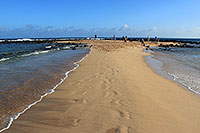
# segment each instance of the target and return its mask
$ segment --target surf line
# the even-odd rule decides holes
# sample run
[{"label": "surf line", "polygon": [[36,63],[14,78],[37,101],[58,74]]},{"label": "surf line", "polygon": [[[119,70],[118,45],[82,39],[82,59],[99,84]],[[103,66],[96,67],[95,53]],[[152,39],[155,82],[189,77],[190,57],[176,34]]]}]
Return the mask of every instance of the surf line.
[{"label": "surf line", "polygon": [[91,51],[78,61],[73,63],[75,66],[74,68],[70,70],[65,73],[65,77],[61,79],[61,81],[56,85],[48,92],[41,96],[39,100],[36,101],[29,105],[27,105],[27,106],[23,111],[18,113],[14,116],[9,118],[9,120],[5,128],[1,129],[0,132],[2,132],[8,129],[9,129],[13,122],[15,120],[19,118],[19,116],[23,114],[34,105],[42,101],[43,98],[48,95],[54,93],[56,88],[63,83],[63,81],[69,77],[69,75],[68,77],[69,73],[75,70],[80,66],[79,63],[83,61],[87,56],[91,54],[92,50],[92,49],[89,50]]}]

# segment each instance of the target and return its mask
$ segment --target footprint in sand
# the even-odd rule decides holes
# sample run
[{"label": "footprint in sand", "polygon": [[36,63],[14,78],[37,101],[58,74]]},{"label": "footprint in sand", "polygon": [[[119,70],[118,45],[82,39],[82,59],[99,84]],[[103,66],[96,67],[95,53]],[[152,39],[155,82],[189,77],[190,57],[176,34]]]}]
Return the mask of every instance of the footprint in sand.
[{"label": "footprint in sand", "polygon": [[76,127],[77,127],[79,123],[81,120],[82,119],[73,119],[72,124],[71,122],[71,126]]},{"label": "footprint in sand", "polygon": [[131,127],[121,126],[122,127],[112,128],[107,130],[106,133],[133,133],[133,129]]},{"label": "footprint in sand", "polygon": [[105,132],[108,133],[120,133],[120,129],[118,128],[112,128],[110,129],[109,129]]},{"label": "footprint in sand", "polygon": [[74,103],[85,104],[88,102],[86,99],[72,99],[73,104]]},{"label": "footprint in sand", "polygon": [[111,79],[107,77],[106,76],[104,83],[109,84],[109,85],[114,83],[115,81],[115,79]]},{"label": "footprint in sand", "polygon": [[86,90],[85,93],[84,91],[82,95],[87,95],[87,94]]},{"label": "footprint in sand", "polygon": [[108,88],[109,90],[109,86],[107,89],[108,90],[104,92],[104,97],[106,98],[116,96],[119,94],[117,91],[109,91]]},{"label": "footprint in sand", "polygon": [[119,94],[118,93],[117,91],[113,91],[113,93],[115,96]]},{"label": "footprint in sand", "polygon": [[[72,117],[69,117],[65,118],[60,118],[62,119],[55,118],[51,118],[45,119],[42,121],[38,123],[50,125],[57,127],[77,127],[81,120],[80,118]],[[58,122],[55,122],[56,121]]]},{"label": "footprint in sand", "polygon": [[120,117],[126,118],[127,119],[131,119],[132,117],[131,118],[131,113],[130,112],[122,111],[118,111],[120,115]]},{"label": "footprint in sand", "polygon": [[119,73],[119,71],[113,68],[112,69],[112,75],[116,75],[115,76]]},{"label": "footprint in sand", "polygon": [[128,120],[132,118],[132,113],[125,111],[117,110],[119,111],[115,111],[111,114],[114,114],[114,116],[118,116],[119,118],[123,118],[128,119]]},{"label": "footprint in sand", "polygon": [[118,105],[120,105],[118,106],[122,105],[122,101],[120,100],[113,100],[110,102]]},{"label": "footprint in sand", "polygon": [[115,79],[109,79],[110,83],[114,83],[115,81]]},{"label": "footprint in sand", "polygon": [[107,73],[103,72],[98,73],[102,76],[103,75],[107,75],[105,74]]}]

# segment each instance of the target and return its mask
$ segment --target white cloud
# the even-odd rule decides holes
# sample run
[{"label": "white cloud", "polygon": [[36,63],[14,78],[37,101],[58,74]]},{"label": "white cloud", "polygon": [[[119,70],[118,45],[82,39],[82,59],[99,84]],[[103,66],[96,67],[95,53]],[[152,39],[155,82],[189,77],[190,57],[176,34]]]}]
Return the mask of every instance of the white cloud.
[{"label": "white cloud", "polygon": [[128,24],[125,24],[124,26],[125,30],[127,28],[129,28]]},{"label": "white cloud", "polygon": [[157,30],[158,28],[157,27],[153,27],[153,30]]},{"label": "white cloud", "polygon": [[94,36],[92,35],[96,34],[99,36],[113,36],[114,34],[117,36],[125,36],[123,35],[132,36],[144,36],[151,35],[149,36],[169,37],[200,37],[200,27],[196,27],[188,29],[184,27],[182,27],[174,29],[165,29],[161,27],[156,27],[156,26],[145,29],[135,27],[131,27],[127,24],[124,25],[120,27],[106,28],[107,27],[89,29],[77,28],[73,26],[69,27],[61,27],[45,26],[41,26],[28,24],[22,27],[14,28],[10,28],[0,27],[0,38],[9,37],[57,37],[78,36]]}]

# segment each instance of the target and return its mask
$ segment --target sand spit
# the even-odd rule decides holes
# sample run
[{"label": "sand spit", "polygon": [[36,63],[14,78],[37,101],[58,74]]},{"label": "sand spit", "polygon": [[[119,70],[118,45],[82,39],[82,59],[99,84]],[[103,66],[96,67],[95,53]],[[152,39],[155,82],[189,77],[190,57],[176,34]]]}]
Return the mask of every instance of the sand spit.
[{"label": "sand spit", "polygon": [[56,90],[56,92],[46,97],[39,103],[34,106],[22,115],[13,124],[6,132],[17,133],[29,132],[46,133],[130,133],[138,132],[151,133],[200,133],[200,124],[200,100],[198,96],[181,87],[175,83],[157,75],[154,72],[144,61],[143,57],[149,54],[142,52],[142,46],[137,42],[132,42],[124,43],[120,41],[84,41],[80,43],[87,43],[92,45],[92,52],[84,61],[79,63],[81,66],[71,73],[69,74],[69,78],[64,81]]}]

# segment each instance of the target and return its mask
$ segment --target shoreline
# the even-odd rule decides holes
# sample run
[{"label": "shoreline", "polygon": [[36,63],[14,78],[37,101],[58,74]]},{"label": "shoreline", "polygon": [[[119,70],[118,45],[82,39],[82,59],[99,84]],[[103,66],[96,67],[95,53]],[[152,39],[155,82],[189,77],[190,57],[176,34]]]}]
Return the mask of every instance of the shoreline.
[{"label": "shoreline", "polygon": [[69,73],[70,73],[77,69],[80,65],[78,64],[81,62],[90,54],[91,54],[91,50],[90,48],[90,52],[80,59],[80,60],[73,63],[74,67],[74,68],[70,70],[65,73],[65,78],[64,76],[61,80],[60,78],[60,82],[53,87],[53,88],[49,90],[50,91],[46,93],[42,95],[41,95],[40,99],[28,105],[27,106],[23,111],[19,112],[14,116],[9,118],[10,120],[8,122],[7,126],[4,128],[0,130],[0,132],[2,132],[9,129],[15,120],[17,120],[20,116],[21,115],[23,114],[33,106],[37,104],[38,103],[40,103],[43,99],[45,97],[57,91],[55,89],[63,83],[69,76],[68,77]]},{"label": "shoreline", "polygon": [[118,45],[108,41],[103,43],[95,41],[91,53],[84,61],[80,63],[80,67],[74,71],[70,75],[71,78],[67,78],[57,89],[56,93],[44,98],[42,102],[38,103],[16,120],[8,131],[9,132],[28,132],[60,132],[95,132],[95,131],[108,133],[117,132],[185,132],[192,131],[196,132],[200,131],[198,124],[200,120],[198,115],[200,105],[199,98],[192,93],[190,93],[175,83],[156,74],[151,67],[146,64],[144,57],[147,53],[142,53],[140,48],[134,44],[132,48],[128,46],[124,47],[124,43]]},{"label": "shoreline", "polygon": [[[165,66],[165,63],[160,60],[161,59],[156,58],[156,55],[155,54],[151,54],[151,51],[150,53],[151,55],[147,57],[145,57],[145,61],[154,72],[162,77],[163,77],[178,84],[179,85],[190,92],[194,93],[196,95],[200,96],[200,92],[196,91],[189,86],[180,81],[178,81],[178,77],[175,75],[171,73],[161,69],[161,67]],[[154,62],[155,63],[153,67],[152,62],[154,60],[158,61],[157,62],[157,65],[159,61],[162,65],[160,66],[155,66],[156,63]],[[160,69],[158,70],[155,69]],[[152,52],[154,52],[153,50]]]}]

